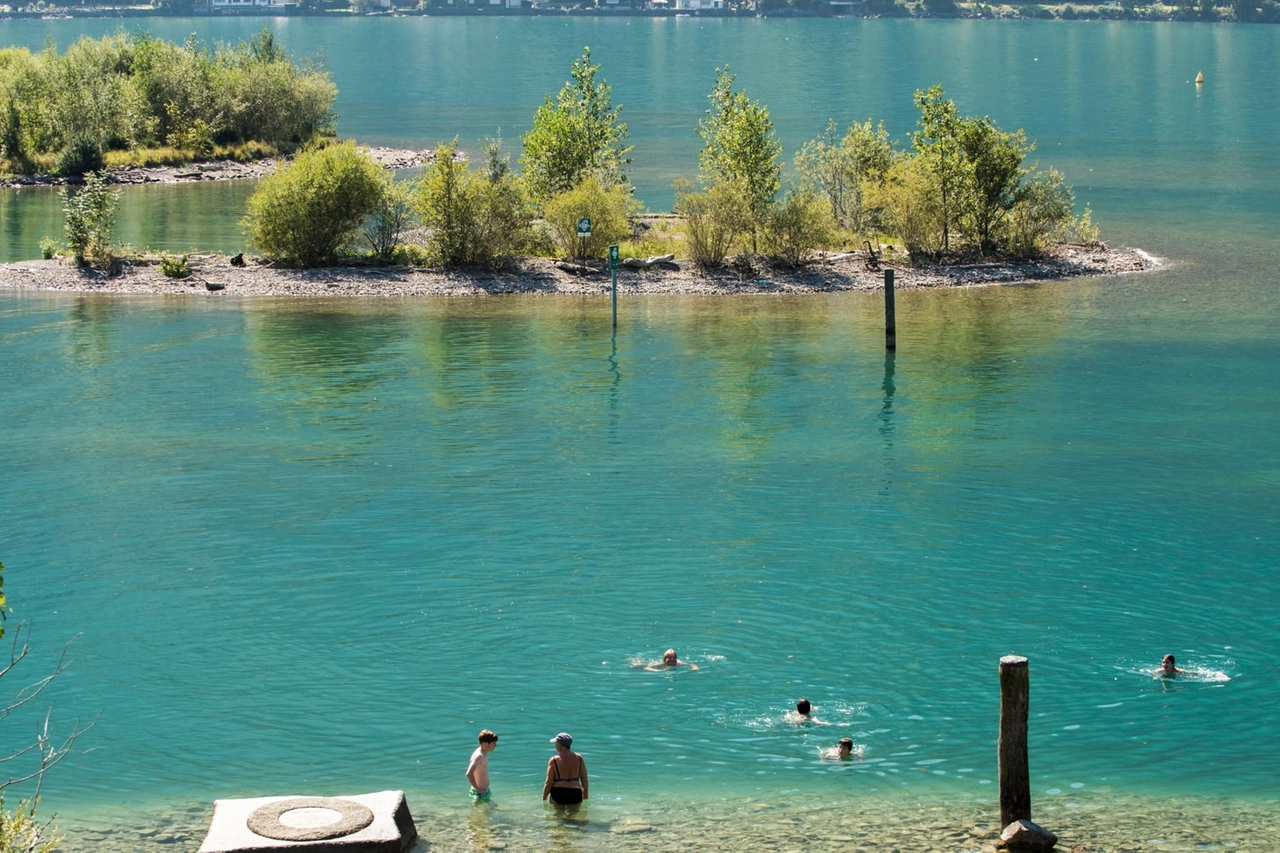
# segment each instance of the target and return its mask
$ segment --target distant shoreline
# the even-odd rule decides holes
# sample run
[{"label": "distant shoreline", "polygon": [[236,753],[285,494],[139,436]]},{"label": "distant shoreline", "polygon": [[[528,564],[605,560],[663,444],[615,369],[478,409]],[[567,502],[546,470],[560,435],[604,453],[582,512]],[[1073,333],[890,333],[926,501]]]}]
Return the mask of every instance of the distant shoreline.
[{"label": "distant shoreline", "polygon": [[[584,275],[561,268],[553,258],[524,258],[501,270],[455,270],[402,267],[342,266],[302,270],[284,269],[251,262],[242,267],[232,265],[226,256],[209,254],[190,257],[191,276],[182,280],[165,277],[157,264],[129,264],[117,275],[73,267],[64,258],[0,264],[0,289],[11,291],[47,291],[115,296],[158,295],[217,298],[258,297],[453,297],[511,295],[558,295],[603,296],[610,292],[610,276],[606,269]],[[800,268],[778,268],[759,258],[743,264],[705,271],[686,261],[657,265],[650,269],[620,268],[617,285],[621,295],[767,295],[882,291],[884,271],[869,269],[864,258],[852,252],[826,261],[816,260]],[[1051,257],[1035,261],[918,267],[894,264],[895,289],[959,288],[1042,282],[1074,278],[1135,273],[1158,268],[1162,262],[1139,249],[1066,245],[1058,247]]]},{"label": "distant shoreline", "polygon": [[363,17],[536,17],[759,18],[815,18],[951,20],[1092,20],[1158,22],[1177,21],[1223,23],[1280,23],[1269,19],[1239,21],[1230,6],[1214,11],[1214,17],[1206,18],[1199,10],[1159,2],[1129,9],[1109,3],[1086,2],[1000,3],[958,2],[952,15],[927,8],[922,0],[902,3],[900,8],[890,11],[887,2],[873,6],[876,11],[859,14],[840,13],[834,10],[822,15],[812,9],[787,7],[761,12],[733,9],[621,8],[583,8],[555,6],[508,8],[503,6],[421,9],[383,9],[360,13],[345,8],[300,12],[294,4],[221,11],[192,11],[182,15],[164,13],[148,7],[100,7],[34,11],[12,11],[0,13],[0,20],[33,19],[132,19],[177,18],[237,19],[314,18],[348,19]]}]

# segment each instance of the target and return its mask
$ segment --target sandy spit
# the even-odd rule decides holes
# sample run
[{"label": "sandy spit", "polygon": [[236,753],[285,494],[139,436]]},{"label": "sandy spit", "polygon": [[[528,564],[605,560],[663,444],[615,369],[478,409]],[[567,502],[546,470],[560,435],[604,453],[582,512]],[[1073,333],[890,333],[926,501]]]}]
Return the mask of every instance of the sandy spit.
[{"label": "sandy spit", "polygon": [[[78,269],[63,259],[25,261],[0,265],[0,288],[122,295],[198,295],[218,297],[342,297],[479,296],[506,294],[551,295],[561,294],[604,295],[611,289],[607,268],[580,275],[559,268],[554,260],[528,257],[503,270],[453,270],[394,267],[343,266],[305,270],[284,269],[251,260],[243,267],[233,266],[227,256],[194,255],[189,260],[191,275],[184,279],[166,278],[156,263],[127,264],[115,276],[93,269]],[[865,259],[855,255],[815,261],[800,269],[773,266],[763,259],[713,270],[703,270],[685,261],[644,269],[620,268],[617,275],[620,294],[776,294],[882,290],[884,271],[868,269]],[[914,267],[894,263],[896,289],[987,286],[1139,272],[1156,268],[1161,261],[1138,249],[1112,249],[1100,246],[1062,246],[1050,259],[1021,263],[988,263],[933,267]]]}]

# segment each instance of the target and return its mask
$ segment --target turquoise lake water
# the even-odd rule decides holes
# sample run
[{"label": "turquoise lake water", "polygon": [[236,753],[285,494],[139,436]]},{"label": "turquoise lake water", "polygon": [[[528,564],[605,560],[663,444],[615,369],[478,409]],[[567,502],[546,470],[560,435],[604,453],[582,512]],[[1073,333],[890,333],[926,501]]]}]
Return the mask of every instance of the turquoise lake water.
[{"label": "turquoise lake water", "polygon": [[[899,352],[885,357],[879,296],[623,298],[614,339],[606,300],[571,298],[328,301],[77,297],[0,291],[1,553],[14,617],[34,621],[33,680],[75,634],[71,667],[51,686],[56,727],[102,715],[45,785],[44,804],[71,833],[67,850],[195,849],[215,797],[402,789],[436,849],[683,849],[690,846],[849,848],[909,835],[912,821],[994,823],[999,656],[1015,652],[1031,658],[1031,768],[1034,817],[1096,849],[1228,849],[1280,829],[1277,575],[1280,420],[1275,232],[1280,221],[1275,27],[1028,22],[460,20],[324,22],[282,21],[281,37],[295,51],[323,48],[341,91],[341,132],[384,144],[491,133],[496,116],[509,140],[587,42],[632,124],[639,196],[661,209],[670,179],[697,161],[693,130],[715,65],[731,62],[752,95],[769,104],[789,153],[826,122],[883,117],[896,135],[911,129],[910,91],[941,80],[964,113],[984,113],[1039,140],[1041,160],[1062,169],[1114,243],[1140,246],[1168,260],[1154,274],[899,296]],[[572,731],[592,773],[590,822],[570,830],[544,819],[537,797],[552,734]],[[497,809],[471,812],[462,775],[479,727],[502,735],[491,762]],[[200,240],[192,199],[230,208],[227,189],[203,186],[143,200]],[[39,44],[98,22],[0,23],[3,41]],[[251,35],[261,22],[154,22],[157,34]],[[655,675],[631,666],[671,645],[701,670]],[[847,734],[866,748],[857,764],[824,763],[818,752]],[[800,695],[832,726],[794,728],[781,718]],[[1197,674],[1168,684],[1147,674],[1167,651]],[[901,849],[977,850],[978,842],[933,836]],[[4,721],[4,743],[22,743],[36,713]],[[12,200],[0,232],[23,233]],[[359,59],[375,45],[395,63]]]}]

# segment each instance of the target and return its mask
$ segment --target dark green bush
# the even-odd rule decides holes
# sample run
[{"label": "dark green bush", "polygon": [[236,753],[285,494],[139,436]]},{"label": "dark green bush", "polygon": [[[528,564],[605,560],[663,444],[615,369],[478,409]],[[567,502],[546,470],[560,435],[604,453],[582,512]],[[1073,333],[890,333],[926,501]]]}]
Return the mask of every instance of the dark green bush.
[{"label": "dark green bush", "polygon": [[58,157],[56,168],[57,174],[66,177],[82,176],[91,172],[99,172],[105,167],[103,148],[97,140],[86,137],[77,137],[71,141]]}]

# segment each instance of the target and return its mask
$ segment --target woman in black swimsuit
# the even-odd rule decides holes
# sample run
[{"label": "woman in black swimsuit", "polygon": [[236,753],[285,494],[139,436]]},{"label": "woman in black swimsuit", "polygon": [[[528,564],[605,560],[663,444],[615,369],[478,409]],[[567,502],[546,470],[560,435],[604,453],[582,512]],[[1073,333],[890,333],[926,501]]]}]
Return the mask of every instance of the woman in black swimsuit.
[{"label": "woman in black swimsuit", "polygon": [[588,799],[588,781],[585,763],[581,755],[571,750],[573,740],[570,734],[561,732],[550,740],[556,745],[557,754],[549,760],[542,796],[544,801],[550,797],[551,802],[559,806],[576,805]]}]

